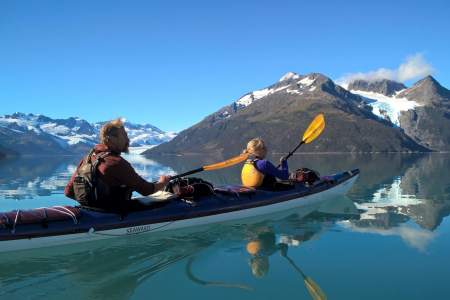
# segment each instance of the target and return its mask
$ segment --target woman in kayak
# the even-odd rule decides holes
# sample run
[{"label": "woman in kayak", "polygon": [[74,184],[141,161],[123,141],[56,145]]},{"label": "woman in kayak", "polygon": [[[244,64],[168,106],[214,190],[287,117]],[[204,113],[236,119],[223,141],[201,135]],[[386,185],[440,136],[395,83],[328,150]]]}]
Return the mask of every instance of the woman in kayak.
[{"label": "woman in kayak", "polygon": [[269,161],[265,159],[267,153],[267,149],[264,142],[261,138],[256,138],[249,141],[246,148],[243,152],[249,154],[249,158],[245,163],[241,173],[242,184],[247,187],[257,188],[258,187],[273,188],[277,178],[281,180],[289,180],[289,173],[287,161],[284,157],[280,157],[280,167],[276,167]]}]

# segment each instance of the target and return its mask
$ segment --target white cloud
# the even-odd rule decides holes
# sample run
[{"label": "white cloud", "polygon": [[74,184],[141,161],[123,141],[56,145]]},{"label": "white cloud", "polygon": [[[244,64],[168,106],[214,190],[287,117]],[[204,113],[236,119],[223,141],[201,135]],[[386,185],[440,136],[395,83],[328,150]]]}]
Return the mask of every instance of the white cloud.
[{"label": "white cloud", "polygon": [[408,80],[417,79],[431,74],[435,71],[431,64],[426,61],[422,54],[417,53],[406,58],[405,62],[400,65],[397,69],[380,68],[376,70],[363,73],[362,72],[356,73],[351,73],[347,74],[336,80],[338,84],[346,87],[351,81],[359,79],[370,81],[374,81],[384,79],[388,79],[400,82],[404,82]]}]

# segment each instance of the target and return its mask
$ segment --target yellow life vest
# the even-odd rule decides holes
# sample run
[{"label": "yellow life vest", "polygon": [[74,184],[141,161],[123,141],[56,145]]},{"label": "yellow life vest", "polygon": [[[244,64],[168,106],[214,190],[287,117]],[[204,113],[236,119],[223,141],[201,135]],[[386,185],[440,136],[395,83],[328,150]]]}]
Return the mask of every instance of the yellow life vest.
[{"label": "yellow life vest", "polygon": [[250,159],[245,162],[245,163],[242,169],[241,176],[242,185],[246,187],[256,188],[261,186],[263,182],[264,178],[264,174],[259,171],[255,166],[255,160]]}]

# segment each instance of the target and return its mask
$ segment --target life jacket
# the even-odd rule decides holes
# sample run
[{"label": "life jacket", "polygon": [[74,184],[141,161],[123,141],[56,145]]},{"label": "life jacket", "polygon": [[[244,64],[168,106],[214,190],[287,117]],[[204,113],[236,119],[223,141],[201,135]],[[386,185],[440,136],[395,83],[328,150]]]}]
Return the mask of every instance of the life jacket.
[{"label": "life jacket", "polygon": [[244,164],[244,165],[241,172],[241,177],[242,185],[246,187],[254,188],[259,187],[263,184],[265,175],[256,168],[256,161],[259,159],[248,159]]}]

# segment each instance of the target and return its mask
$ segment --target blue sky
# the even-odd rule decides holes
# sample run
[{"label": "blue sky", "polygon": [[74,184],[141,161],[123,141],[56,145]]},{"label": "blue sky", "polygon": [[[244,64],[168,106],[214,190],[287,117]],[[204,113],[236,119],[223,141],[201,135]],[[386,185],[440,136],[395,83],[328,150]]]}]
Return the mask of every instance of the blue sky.
[{"label": "blue sky", "polygon": [[212,1],[21,1],[5,0],[0,2],[0,114],[8,114],[16,111],[39,113],[54,117],[78,116],[93,122],[122,116],[133,122],[153,124],[165,130],[181,130],[190,126],[221,107],[232,102],[247,92],[267,86],[289,71],[300,73],[320,72],[336,80],[349,73],[374,71],[380,68],[396,69],[412,55],[419,54],[421,60],[434,69],[433,74],[442,85],[450,88],[450,3],[445,1],[318,1]]}]

